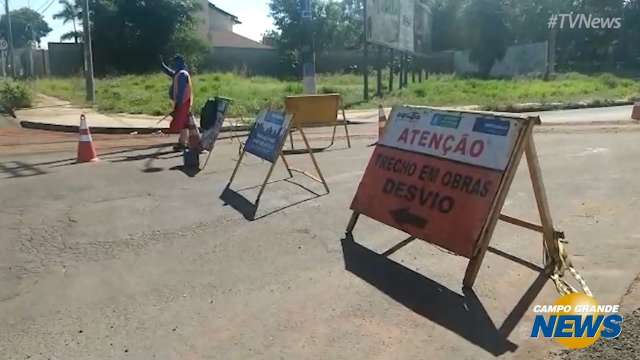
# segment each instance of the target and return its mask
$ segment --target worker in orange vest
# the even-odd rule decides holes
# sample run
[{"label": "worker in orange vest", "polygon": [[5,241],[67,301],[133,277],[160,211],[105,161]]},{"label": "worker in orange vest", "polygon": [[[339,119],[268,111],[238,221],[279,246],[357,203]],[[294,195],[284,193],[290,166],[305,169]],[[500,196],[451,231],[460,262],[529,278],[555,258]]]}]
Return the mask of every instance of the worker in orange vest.
[{"label": "worker in orange vest", "polygon": [[189,138],[189,118],[191,115],[191,108],[193,101],[193,92],[191,78],[189,73],[183,56],[177,54],[174,58],[174,66],[173,70],[162,61],[161,62],[163,72],[172,78],[172,84],[169,95],[174,104],[174,108],[172,114],[172,119],[168,133],[180,133],[178,143],[174,147],[174,151],[182,151],[187,148],[187,142]]}]

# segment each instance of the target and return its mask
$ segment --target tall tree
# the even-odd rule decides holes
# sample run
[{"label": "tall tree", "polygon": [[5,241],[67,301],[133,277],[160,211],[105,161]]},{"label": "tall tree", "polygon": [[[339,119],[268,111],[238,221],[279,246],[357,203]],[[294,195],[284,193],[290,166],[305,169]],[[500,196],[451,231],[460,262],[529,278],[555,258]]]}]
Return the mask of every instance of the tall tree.
[{"label": "tall tree", "polygon": [[80,3],[76,0],[59,0],[60,5],[62,5],[62,9],[57,13],[53,15],[53,19],[62,19],[64,25],[71,22],[73,26],[73,31],[68,32],[62,35],[61,40],[68,40],[73,39],[77,44],[82,36],[82,32],[78,31],[77,24],[81,22],[82,16],[82,7]]},{"label": "tall tree", "polygon": [[463,14],[465,29],[465,36],[467,48],[470,49],[470,60],[477,64],[481,75],[488,76],[495,62],[502,59],[506,53],[509,39],[509,29],[506,23],[506,13],[502,0],[472,0],[463,8]]},{"label": "tall tree", "polygon": [[[44,19],[42,15],[31,9],[25,7],[10,12],[14,46],[19,48],[28,46],[32,39],[38,43],[52,30]],[[7,23],[7,19],[4,14],[0,19],[0,36],[6,39],[9,37],[6,35]]]},{"label": "tall tree", "polygon": [[100,73],[121,72],[141,72],[150,71],[157,68],[158,55],[176,51],[175,40],[181,36],[184,41],[184,32],[194,24],[196,12],[200,9],[197,0],[156,0],[152,1],[132,0],[91,0],[92,22],[92,33],[94,40],[94,49],[96,61],[96,72]]},{"label": "tall tree", "polygon": [[465,0],[436,0],[431,4],[432,16],[432,42],[434,51],[449,50],[463,47],[461,28],[462,20],[460,19],[462,10]]},{"label": "tall tree", "polygon": [[[314,40],[314,47],[317,54],[331,50],[360,48],[362,44],[362,18],[363,0],[344,0],[339,2],[332,0],[314,0],[312,4],[312,12],[311,29]],[[308,40],[304,37],[306,33],[300,11],[303,0],[270,0],[270,14],[277,30],[268,33],[264,40],[276,46],[281,52],[283,62],[289,67],[299,67],[299,51]]]}]

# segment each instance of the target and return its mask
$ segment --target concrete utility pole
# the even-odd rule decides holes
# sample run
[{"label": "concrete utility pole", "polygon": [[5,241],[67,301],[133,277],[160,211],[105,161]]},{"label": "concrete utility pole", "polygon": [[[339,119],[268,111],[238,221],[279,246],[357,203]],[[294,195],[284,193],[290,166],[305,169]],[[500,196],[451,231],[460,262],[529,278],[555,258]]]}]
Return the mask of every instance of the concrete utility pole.
[{"label": "concrete utility pole", "polygon": [[7,38],[9,53],[8,51],[9,59],[10,73],[14,79],[16,75],[14,63],[14,50],[13,37],[11,20],[9,6],[9,0],[5,0],[5,11],[7,22],[7,26],[8,40]]},{"label": "concrete utility pole", "polygon": [[302,3],[301,14],[305,35],[305,43],[302,48],[303,76],[303,80],[304,92],[307,94],[316,94],[316,70],[315,53],[314,40],[312,26],[312,13],[311,0],[304,0]]},{"label": "concrete utility pole", "polygon": [[36,42],[35,37],[35,32],[31,24],[27,24],[27,30],[31,35],[31,40],[28,45],[29,45],[28,49],[29,63],[29,70],[28,77],[33,78],[35,78],[35,72],[34,55],[33,53]]},{"label": "concrete utility pole", "polygon": [[368,40],[367,35],[369,30],[367,24],[367,15],[368,17],[367,8],[367,1],[363,1],[363,6],[363,62],[362,66],[364,86],[363,91],[363,98],[365,102],[369,100],[369,68],[368,49]]},{"label": "concrete utility pole", "polygon": [[545,75],[545,80],[549,80],[551,75],[555,73],[556,55],[557,30],[555,27],[550,30],[549,37],[547,44],[547,52],[546,56],[547,60]]},{"label": "concrete utility pole", "polygon": [[95,88],[94,69],[93,62],[92,45],[89,15],[89,0],[83,0],[83,20],[84,44],[85,66],[86,94],[86,100],[92,103],[95,103]]}]

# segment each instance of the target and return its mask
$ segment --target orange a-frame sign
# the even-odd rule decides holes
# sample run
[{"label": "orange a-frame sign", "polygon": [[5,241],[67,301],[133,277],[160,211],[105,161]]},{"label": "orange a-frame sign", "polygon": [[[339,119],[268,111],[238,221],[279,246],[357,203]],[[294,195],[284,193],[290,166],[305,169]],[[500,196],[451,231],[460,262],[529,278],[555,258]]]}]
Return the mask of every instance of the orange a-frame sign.
[{"label": "orange a-frame sign", "polygon": [[[563,234],[554,230],[532,136],[533,127],[540,123],[540,118],[482,112],[470,112],[422,107],[400,106],[393,109],[383,136],[376,147],[351,205],[353,213],[346,232],[347,238],[353,239],[353,231],[361,214],[470,259],[464,281],[465,287],[473,286],[497,222],[501,220],[542,233],[544,239],[546,260],[550,260],[550,270],[560,277],[571,265],[559,241]],[[542,226],[500,214],[521,158],[526,153],[535,197],[541,217]]]}]

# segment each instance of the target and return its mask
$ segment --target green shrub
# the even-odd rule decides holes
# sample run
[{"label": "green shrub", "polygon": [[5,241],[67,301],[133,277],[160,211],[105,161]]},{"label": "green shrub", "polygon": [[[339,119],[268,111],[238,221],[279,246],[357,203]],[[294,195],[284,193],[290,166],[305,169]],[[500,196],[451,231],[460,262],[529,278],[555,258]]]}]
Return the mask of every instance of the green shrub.
[{"label": "green shrub", "polygon": [[422,98],[426,97],[427,93],[427,92],[425,88],[417,88],[413,90],[415,95],[420,98]]},{"label": "green shrub", "polygon": [[602,83],[608,88],[612,89],[617,87],[618,85],[618,78],[617,78],[611,74],[605,73],[607,74],[601,74],[598,78],[598,80]]},{"label": "green shrub", "polygon": [[304,91],[303,85],[299,83],[291,83],[287,85],[286,84],[285,91],[288,94],[295,95],[302,94]]},{"label": "green shrub", "polygon": [[17,109],[30,107],[32,104],[33,96],[30,88],[25,85],[25,84],[13,81],[2,81],[0,84],[0,106],[5,109]]},{"label": "green shrub", "polygon": [[322,94],[331,94],[340,93],[340,91],[338,88],[330,86],[321,86],[319,90],[319,93]]}]

